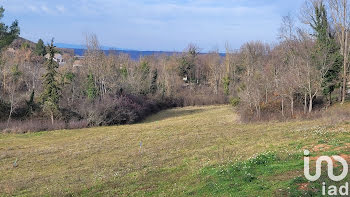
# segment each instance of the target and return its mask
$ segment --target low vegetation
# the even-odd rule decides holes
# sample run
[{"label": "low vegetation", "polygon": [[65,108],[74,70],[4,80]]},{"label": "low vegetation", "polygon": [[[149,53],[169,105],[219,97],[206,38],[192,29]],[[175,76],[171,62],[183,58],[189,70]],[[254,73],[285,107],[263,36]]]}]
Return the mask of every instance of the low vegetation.
[{"label": "low vegetation", "polygon": [[[212,195],[225,196],[284,196],[288,195],[300,196],[301,192],[313,194],[319,193],[321,185],[309,183],[303,179],[303,149],[311,150],[312,156],[338,154],[348,154],[350,140],[348,131],[350,127],[346,121],[335,123],[329,116],[314,120],[267,123],[242,124],[232,106],[207,106],[178,108],[164,111],[150,117],[139,124],[74,130],[64,130],[23,134],[0,134],[0,191],[1,195],[40,196],[44,195],[57,196],[69,195],[80,196],[162,196]],[[301,189],[300,185],[307,185]]]}]

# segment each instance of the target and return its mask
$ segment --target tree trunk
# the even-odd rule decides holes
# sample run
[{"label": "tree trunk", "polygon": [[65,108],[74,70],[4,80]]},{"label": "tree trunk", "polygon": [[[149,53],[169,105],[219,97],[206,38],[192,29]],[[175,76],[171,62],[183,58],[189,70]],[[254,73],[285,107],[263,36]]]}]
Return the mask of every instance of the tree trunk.
[{"label": "tree trunk", "polygon": [[291,103],[291,115],[293,119],[294,116],[294,100],[293,96],[290,97]]},{"label": "tree trunk", "polygon": [[11,102],[10,112],[8,117],[6,129],[7,128],[9,127],[10,120],[11,122],[11,118],[13,111],[13,106]]},{"label": "tree trunk", "polygon": [[342,85],[340,85],[339,91],[338,95],[339,93],[338,102],[341,102],[342,98]]},{"label": "tree trunk", "polygon": [[256,115],[259,121],[261,118],[261,109],[260,104],[255,104],[256,114]]},{"label": "tree trunk", "polygon": [[342,91],[341,104],[344,104],[346,95],[346,89],[347,89],[346,87],[347,83],[346,85],[347,79],[347,71],[348,55],[348,31],[346,31],[345,34],[345,40],[344,53],[343,70],[343,87]]},{"label": "tree trunk", "polygon": [[281,106],[282,116],[285,117],[284,112],[284,99],[282,96]]},{"label": "tree trunk", "polygon": [[307,112],[307,95],[305,92],[304,99],[304,114],[308,113]]},{"label": "tree trunk", "polygon": [[313,108],[313,97],[311,92],[309,95],[309,113],[311,113]]},{"label": "tree trunk", "polygon": [[8,129],[11,118],[14,108],[14,92],[12,92],[11,95],[10,106],[10,110],[8,118],[7,124],[6,128],[7,127]]},{"label": "tree trunk", "polygon": [[54,118],[53,111],[51,111],[51,120],[53,126],[54,124]]}]

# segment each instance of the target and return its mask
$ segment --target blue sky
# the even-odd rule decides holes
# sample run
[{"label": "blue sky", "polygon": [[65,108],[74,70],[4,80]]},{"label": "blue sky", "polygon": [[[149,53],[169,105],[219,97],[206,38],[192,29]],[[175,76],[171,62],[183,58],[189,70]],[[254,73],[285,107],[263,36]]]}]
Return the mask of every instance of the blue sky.
[{"label": "blue sky", "polygon": [[193,43],[200,47],[202,51],[219,50],[224,51],[226,42],[233,48],[239,48],[241,44],[253,40],[261,40],[267,42],[276,42],[278,29],[281,23],[281,17],[290,13],[296,15],[304,0],[171,0],[40,0],[0,0],[0,4],[6,9],[4,20],[7,24],[15,19],[19,20],[22,37],[35,41],[41,38],[48,42],[53,36],[56,42],[62,43],[83,44],[85,35],[89,33],[95,33],[102,45],[114,47],[141,50],[159,50],[182,51],[189,43]]}]

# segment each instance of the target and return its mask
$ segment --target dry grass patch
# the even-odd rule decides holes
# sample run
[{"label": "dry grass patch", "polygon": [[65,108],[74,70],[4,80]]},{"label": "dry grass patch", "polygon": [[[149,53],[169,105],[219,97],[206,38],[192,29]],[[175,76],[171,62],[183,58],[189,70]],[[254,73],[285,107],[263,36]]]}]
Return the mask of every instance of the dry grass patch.
[{"label": "dry grass patch", "polygon": [[[121,126],[93,128],[76,130],[64,130],[17,135],[13,134],[0,134],[0,193],[6,195],[28,195],[32,196],[47,195],[61,196],[66,194],[123,196],[132,195],[181,195],[193,185],[201,184],[202,180],[194,176],[201,168],[211,165],[218,165],[246,159],[256,154],[269,150],[292,152],[302,151],[302,147],[317,144],[318,139],[325,137],[311,131],[314,127],[323,123],[316,121],[277,123],[243,124],[238,122],[237,116],[233,108],[229,106],[207,106],[205,107],[190,107],[173,109],[161,112],[138,124]],[[13,163],[17,159],[18,166],[13,168]]]}]

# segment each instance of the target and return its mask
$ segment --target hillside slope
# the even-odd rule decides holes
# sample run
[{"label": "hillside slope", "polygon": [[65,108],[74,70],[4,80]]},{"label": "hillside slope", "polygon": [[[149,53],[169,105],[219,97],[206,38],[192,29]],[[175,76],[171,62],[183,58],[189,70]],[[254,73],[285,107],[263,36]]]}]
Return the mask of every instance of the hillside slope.
[{"label": "hillside slope", "polygon": [[[71,195],[92,196],[113,196],[146,195],[153,196],[220,195],[224,196],[231,195],[263,196],[280,195],[285,195],[293,178],[302,175],[302,152],[305,147],[319,154],[350,150],[346,144],[350,142],[349,134],[350,124],[330,125],[321,120],[309,121],[299,121],[284,123],[271,123],[243,124],[238,122],[234,109],[229,106],[209,106],[205,107],[190,107],[167,110],[153,116],[139,124],[122,126],[93,128],[78,130],[66,130],[18,135],[10,134],[0,134],[0,195],[12,195],[35,196],[49,195],[54,196]],[[231,190],[237,186],[234,179],[221,179],[216,172],[238,162],[246,161],[254,155],[265,153],[271,151],[285,162],[285,165],[271,169],[246,182],[239,180],[239,190]],[[264,187],[258,192],[255,186],[263,179]],[[289,155],[298,155],[293,160],[289,160]],[[258,173],[265,170],[267,165],[263,165]]]}]

